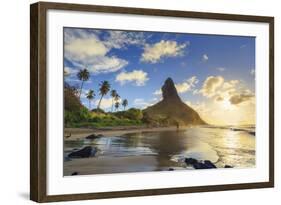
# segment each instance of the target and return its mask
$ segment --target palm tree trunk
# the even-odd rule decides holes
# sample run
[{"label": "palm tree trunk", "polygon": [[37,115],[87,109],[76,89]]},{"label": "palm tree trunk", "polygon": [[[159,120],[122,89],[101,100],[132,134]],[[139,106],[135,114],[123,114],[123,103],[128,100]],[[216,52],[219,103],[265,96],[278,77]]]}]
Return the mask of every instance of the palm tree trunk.
[{"label": "palm tree trunk", "polygon": [[112,105],[111,112],[113,112],[114,99],[113,97],[112,99]]},{"label": "palm tree trunk", "polygon": [[85,81],[82,81],[80,89],[79,97],[79,101],[80,100],[83,86],[84,82]]},{"label": "palm tree trunk", "polygon": [[89,110],[91,110],[91,101],[89,99]]},{"label": "palm tree trunk", "polygon": [[97,109],[100,109],[100,106],[103,96],[102,94],[98,104]]}]

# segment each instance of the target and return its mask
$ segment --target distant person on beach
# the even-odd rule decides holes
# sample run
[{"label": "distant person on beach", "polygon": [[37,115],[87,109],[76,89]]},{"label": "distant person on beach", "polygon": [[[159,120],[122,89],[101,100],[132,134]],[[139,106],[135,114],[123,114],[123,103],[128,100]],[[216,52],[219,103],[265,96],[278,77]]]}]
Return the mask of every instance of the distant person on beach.
[{"label": "distant person on beach", "polygon": [[179,123],[177,121],[176,124],[177,130],[179,130]]}]

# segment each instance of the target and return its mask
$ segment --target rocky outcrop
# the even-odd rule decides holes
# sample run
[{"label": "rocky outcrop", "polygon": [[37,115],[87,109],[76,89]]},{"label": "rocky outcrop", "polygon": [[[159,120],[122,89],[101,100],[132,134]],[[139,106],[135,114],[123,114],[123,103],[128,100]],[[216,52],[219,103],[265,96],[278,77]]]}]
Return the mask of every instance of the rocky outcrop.
[{"label": "rocky outcrop", "polygon": [[96,139],[103,137],[103,135],[101,134],[95,135],[97,134],[93,134],[86,136],[85,139],[93,140]]},{"label": "rocky outcrop", "polygon": [[199,125],[206,124],[200,117],[198,113],[193,109],[186,104],[182,102],[177,92],[176,88],[172,79],[168,77],[162,87],[163,100],[156,104],[147,108],[142,112],[144,112],[144,116],[147,120],[152,122],[159,123],[162,125],[177,125],[175,126],[184,125]]},{"label": "rocky outcrop", "polygon": [[186,157],[185,162],[188,166],[192,166],[195,169],[208,169],[217,168],[210,160],[198,161],[197,159],[191,158],[187,158]]},{"label": "rocky outcrop", "polygon": [[87,146],[77,151],[75,151],[69,154],[68,157],[71,158],[86,158],[95,156],[95,155],[97,151],[97,149],[90,146]]}]

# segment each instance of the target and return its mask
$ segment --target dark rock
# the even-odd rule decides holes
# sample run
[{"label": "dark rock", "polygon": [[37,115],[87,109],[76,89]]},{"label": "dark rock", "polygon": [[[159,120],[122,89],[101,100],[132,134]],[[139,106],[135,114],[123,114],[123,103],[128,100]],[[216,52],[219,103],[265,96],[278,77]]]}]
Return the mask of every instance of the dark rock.
[{"label": "dark rock", "polygon": [[174,171],[174,168],[169,168],[168,171]]},{"label": "dark rock", "polygon": [[75,176],[73,175],[78,175],[78,172],[74,172],[70,175]]},{"label": "dark rock", "polygon": [[204,163],[198,162],[194,164],[193,163],[193,167],[196,169],[208,169],[208,168]]},{"label": "dark rock", "polygon": [[209,160],[205,160],[204,162],[205,166],[207,166],[209,168],[218,168]]},{"label": "dark rock", "polygon": [[192,165],[198,163],[198,160],[193,158],[185,158],[185,163],[188,165]]},{"label": "dark rock", "polygon": [[84,137],[87,139],[91,139],[89,140],[94,139],[98,138],[98,136],[94,134],[91,134],[91,135]]},{"label": "dark rock", "polygon": [[71,160],[68,156],[64,156],[64,162],[71,161]]},{"label": "dark rock", "polygon": [[218,168],[209,160],[205,160],[202,162],[198,162],[193,164],[193,168],[198,169],[207,169]]},{"label": "dark rock", "polygon": [[68,157],[73,158],[86,158],[90,157],[95,156],[95,155],[97,151],[97,149],[95,148],[90,147],[92,146],[87,146],[77,151],[73,152],[68,155]]},{"label": "dark rock", "polygon": [[251,135],[255,135],[255,131],[249,131],[247,132]]},{"label": "dark rock", "polygon": [[162,91],[163,99],[165,100],[169,99],[167,100],[173,99],[180,100],[180,96],[179,98],[176,88],[172,79],[171,78],[167,78],[164,84],[161,89]]},{"label": "dark rock", "polygon": [[105,137],[101,134],[97,134],[99,135],[93,134],[90,135],[84,138],[87,139],[94,140],[95,139],[103,137]]},{"label": "dark rock", "polygon": [[225,165],[224,168],[233,168],[233,166],[227,165]]}]

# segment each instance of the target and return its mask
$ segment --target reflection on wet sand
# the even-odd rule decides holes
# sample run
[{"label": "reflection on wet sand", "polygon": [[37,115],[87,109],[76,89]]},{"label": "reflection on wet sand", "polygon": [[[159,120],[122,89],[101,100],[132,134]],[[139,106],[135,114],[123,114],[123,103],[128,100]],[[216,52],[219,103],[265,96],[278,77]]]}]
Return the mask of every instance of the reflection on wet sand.
[{"label": "reflection on wet sand", "polygon": [[65,142],[65,157],[74,150],[80,149],[88,145],[98,149],[94,157],[79,159],[73,159],[65,158],[64,167],[64,175],[70,175],[74,172],[81,174],[94,174],[111,173],[168,170],[186,169],[185,158],[194,158],[200,160],[209,160],[217,165],[217,167],[222,167],[226,164],[236,167],[251,167],[255,166],[255,137],[247,132],[243,131],[236,131],[229,129],[221,129],[201,127],[189,128],[184,131],[139,132],[110,137],[104,136],[92,140],[84,139]]}]

